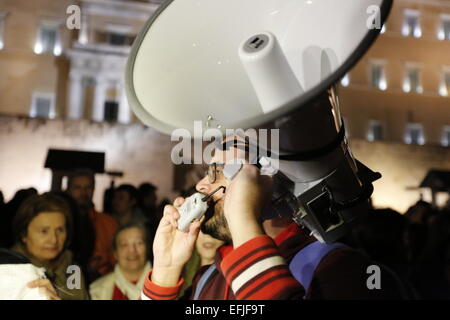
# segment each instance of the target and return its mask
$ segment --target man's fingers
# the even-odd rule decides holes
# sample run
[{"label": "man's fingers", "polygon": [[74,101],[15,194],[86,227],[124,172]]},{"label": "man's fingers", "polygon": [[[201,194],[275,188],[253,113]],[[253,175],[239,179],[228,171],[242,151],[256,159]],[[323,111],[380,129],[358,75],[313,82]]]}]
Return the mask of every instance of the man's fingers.
[{"label": "man's fingers", "polygon": [[193,237],[195,242],[197,237],[200,230],[201,222],[200,220],[194,220],[190,225],[188,231],[189,237]]},{"label": "man's fingers", "polygon": [[177,197],[174,201],[174,205],[177,209],[178,208],[184,203],[185,199],[186,198],[181,197]]},{"label": "man's fingers", "polygon": [[169,222],[174,228],[176,228],[178,224],[177,221],[179,219],[180,215],[178,211],[175,207],[170,205],[166,205],[164,209],[164,214],[163,218],[166,222],[165,223],[166,226]]}]

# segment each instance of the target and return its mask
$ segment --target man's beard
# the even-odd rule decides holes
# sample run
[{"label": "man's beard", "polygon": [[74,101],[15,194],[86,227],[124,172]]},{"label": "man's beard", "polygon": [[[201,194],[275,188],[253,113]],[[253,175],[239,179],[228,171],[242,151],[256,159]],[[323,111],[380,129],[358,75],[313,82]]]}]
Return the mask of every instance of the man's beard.
[{"label": "man's beard", "polygon": [[217,239],[225,242],[225,244],[230,244],[232,241],[231,235],[228,226],[224,213],[223,207],[224,199],[222,198],[216,202],[211,204],[208,208],[205,214],[205,222],[201,226],[201,231],[205,234],[207,234]]}]

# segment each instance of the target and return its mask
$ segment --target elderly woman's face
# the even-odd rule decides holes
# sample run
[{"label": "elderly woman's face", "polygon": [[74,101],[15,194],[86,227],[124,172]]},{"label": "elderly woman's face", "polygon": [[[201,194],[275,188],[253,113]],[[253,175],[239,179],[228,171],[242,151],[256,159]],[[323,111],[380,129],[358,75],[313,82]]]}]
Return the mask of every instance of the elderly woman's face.
[{"label": "elderly woman's face", "polygon": [[124,271],[134,272],[142,270],[147,262],[145,237],[142,231],[138,228],[129,228],[122,231],[118,234],[116,246],[115,256],[121,269],[126,270]]},{"label": "elderly woman's face", "polygon": [[63,249],[67,236],[66,223],[64,214],[57,212],[42,212],[35,217],[28,225],[26,236],[22,239],[28,252],[38,260],[43,261],[48,261],[57,257]]}]

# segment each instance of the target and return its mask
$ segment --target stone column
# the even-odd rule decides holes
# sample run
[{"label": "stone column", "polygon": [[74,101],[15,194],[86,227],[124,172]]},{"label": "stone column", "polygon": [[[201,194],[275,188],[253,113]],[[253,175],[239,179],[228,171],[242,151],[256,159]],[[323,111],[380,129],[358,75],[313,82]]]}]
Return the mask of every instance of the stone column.
[{"label": "stone column", "polygon": [[86,14],[82,14],[81,17],[81,29],[79,30],[78,37],[78,42],[82,44],[88,44],[89,40],[88,27],[88,19]]},{"label": "stone column", "polygon": [[118,122],[126,124],[130,123],[131,118],[130,109],[126,95],[124,80],[118,83],[117,90],[119,97],[119,105],[118,118]]},{"label": "stone column", "polygon": [[106,79],[102,78],[103,77],[99,77],[97,78],[96,79],[96,83],[94,97],[92,116],[92,120],[99,122],[105,121],[104,120],[104,112],[106,97],[107,83]]},{"label": "stone column", "polygon": [[84,90],[82,82],[82,78],[81,74],[71,73],[70,75],[70,79],[68,97],[68,108],[67,117],[70,119],[81,119],[83,115]]}]

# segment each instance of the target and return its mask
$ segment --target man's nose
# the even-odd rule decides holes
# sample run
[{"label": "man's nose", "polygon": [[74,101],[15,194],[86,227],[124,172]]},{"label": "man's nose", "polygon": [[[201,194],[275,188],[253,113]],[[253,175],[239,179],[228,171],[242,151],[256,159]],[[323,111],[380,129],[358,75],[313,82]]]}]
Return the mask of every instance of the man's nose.
[{"label": "man's nose", "polygon": [[208,176],[205,176],[204,178],[199,181],[196,185],[196,190],[201,193],[206,194],[210,193],[211,191],[211,185],[209,181]]}]

